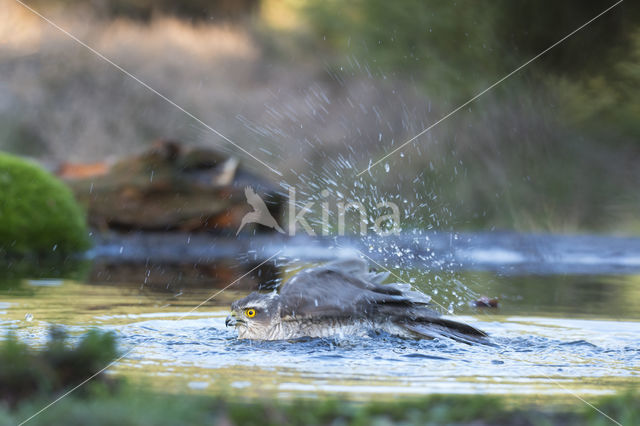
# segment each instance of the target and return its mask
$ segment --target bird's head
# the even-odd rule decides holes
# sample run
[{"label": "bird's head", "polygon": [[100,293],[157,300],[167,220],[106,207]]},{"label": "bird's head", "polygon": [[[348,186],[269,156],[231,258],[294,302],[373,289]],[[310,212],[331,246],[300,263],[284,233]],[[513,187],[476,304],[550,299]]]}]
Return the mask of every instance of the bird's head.
[{"label": "bird's head", "polygon": [[280,314],[280,296],[276,293],[264,294],[255,292],[242,299],[237,300],[232,303],[231,308],[232,313],[226,319],[225,324],[227,327],[234,326],[238,332],[238,338],[243,339],[252,339],[267,340],[271,331],[276,324]]}]

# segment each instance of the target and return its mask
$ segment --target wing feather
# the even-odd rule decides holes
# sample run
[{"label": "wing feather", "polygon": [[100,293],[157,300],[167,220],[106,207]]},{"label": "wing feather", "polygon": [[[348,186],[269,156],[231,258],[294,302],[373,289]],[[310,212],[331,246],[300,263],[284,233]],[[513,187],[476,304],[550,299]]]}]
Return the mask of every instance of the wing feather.
[{"label": "wing feather", "polygon": [[[280,292],[283,302],[282,316],[309,317],[328,316],[338,318],[365,318],[374,319],[381,315],[390,315],[406,312],[409,308],[420,306],[424,307],[428,301],[428,297],[419,292],[409,291],[404,287],[396,284],[381,285],[362,279],[367,275],[363,272],[361,260],[357,263],[334,263],[302,271],[296,275],[283,286]],[[338,270],[338,265],[346,266],[345,272]]]},{"label": "wing feather", "polygon": [[364,319],[379,323],[389,321],[405,330],[409,334],[424,338],[448,337],[458,341],[468,343],[484,341],[485,333],[466,324],[442,318],[437,312],[428,307],[429,297],[405,283],[380,284],[389,274],[369,273],[366,262],[359,259],[348,259],[301,271],[284,284],[280,292],[282,303],[281,316],[283,320],[300,319],[318,319],[329,318],[333,320]]},{"label": "wing feather", "polygon": [[418,337],[433,339],[438,338],[446,337],[460,342],[469,344],[478,343],[488,344],[486,333],[465,324],[454,321],[440,319],[439,321],[429,322],[424,321],[416,322],[405,322],[397,324]]}]

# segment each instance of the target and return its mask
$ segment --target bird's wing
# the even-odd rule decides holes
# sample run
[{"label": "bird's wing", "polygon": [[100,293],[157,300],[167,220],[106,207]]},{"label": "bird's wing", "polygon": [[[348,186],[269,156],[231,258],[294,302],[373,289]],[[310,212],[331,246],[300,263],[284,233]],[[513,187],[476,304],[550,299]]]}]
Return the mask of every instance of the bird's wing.
[{"label": "bird's wing", "polygon": [[245,189],[245,196],[247,200],[247,203],[253,207],[255,211],[270,213],[266,205],[260,196],[255,193],[251,187],[247,186]]},{"label": "bird's wing", "polygon": [[332,263],[302,271],[285,283],[280,292],[282,303],[281,316],[285,319],[320,319],[324,318],[341,319],[365,319],[382,322],[388,320],[417,337],[427,338],[446,337],[467,343],[483,340],[485,333],[466,324],[442,318],[437,312],[428,307],[429,298],[421,292],[411,289],[409,284],[377,284],[378,274],[370,273],[364,261],[357,259]]},{"label": "bird's wing", "polygon": [[431,339],[435,338],[446,337],[461,342],[469,344],[477,343],[490,344],[486,339],[487,334],[480,330],[466,324],[441,318],[421,318],[420,320],[411,322],[403,322],[395,323],[417,337]]},{"label": "bird's wing", "polygon": [[[411,291],[402,285],[392,284],[383,285],[372,282],[380,279],[374,272],[372,281],[368,281],[369,273],[361,261],[349,261],[340,263],[332,263],[300,272],[284,284],[280,292],[283,302],[282,317],[317,318],[321,317],[382,319],[384,315],[392,315],[401,312],[408,312],[415,308],[427,309],[428,298],[421,293]],[[435,315],[435,311],[428,310]]]},{"label": "bird's wing", "polygon": [[355,257],[353,258],[349,258],[333,261],[322,266],[322,268],[339,271],[347,275],[351,275],[359,278],[367,282],[375,284],[381,284],[390,274],[390,272],[381,272],[381,273],[369,271],[369,268],[367,262],[360,258]]}]

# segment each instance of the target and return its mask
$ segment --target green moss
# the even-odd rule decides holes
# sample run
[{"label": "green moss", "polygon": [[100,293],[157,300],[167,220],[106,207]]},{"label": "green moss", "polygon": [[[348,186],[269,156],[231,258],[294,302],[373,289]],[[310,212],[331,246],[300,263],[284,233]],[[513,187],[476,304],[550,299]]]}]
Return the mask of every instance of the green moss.
[{"label": "green moss", "polygon": [[84,214],[76,202],[70,190],[60,181],[36,165],[22,159],[0,152],[0,252],[18,255],[33,254],[42,255],[71,253],[87,249],[89,245],[88,236]]}]

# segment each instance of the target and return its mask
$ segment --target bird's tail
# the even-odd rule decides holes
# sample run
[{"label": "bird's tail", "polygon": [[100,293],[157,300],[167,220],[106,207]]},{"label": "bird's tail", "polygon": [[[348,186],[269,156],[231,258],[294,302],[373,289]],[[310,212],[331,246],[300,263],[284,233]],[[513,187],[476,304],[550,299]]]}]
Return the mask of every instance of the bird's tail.
[{"label": "bird's tail", "polygon": [[409,321],[403,321],[396,324],[417,337],[430,339],[446,337],[463,343],[472,344],[476,343],[491,344],[486,333],[470,325],[459,322],[438,317],[424,317]]}]

